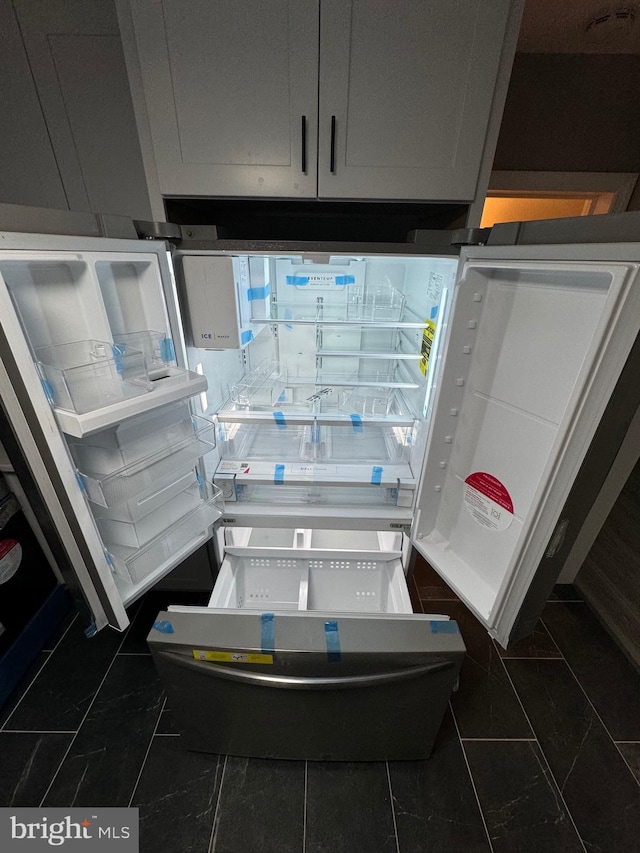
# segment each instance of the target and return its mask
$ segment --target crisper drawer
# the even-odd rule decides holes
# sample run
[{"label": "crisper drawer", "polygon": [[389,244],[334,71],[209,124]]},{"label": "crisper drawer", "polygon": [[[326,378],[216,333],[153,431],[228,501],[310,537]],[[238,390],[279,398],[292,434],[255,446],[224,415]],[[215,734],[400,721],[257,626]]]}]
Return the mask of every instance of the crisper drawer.
[{"label": "crisper drawer", "polygon": [[347,559],[336,556],[328,558],[238,556],[228,555],[223,562],[209,604],[213,608],[265,610],[329,610],[337,612],[393,613],[413,613],[400,559]]},{"label": "crisper drawer", "polygon": [[173,607],[159,614],[147,640],[186,748],[197,751],[270,758],[326,760],[388,760],[428,758],[457,678],[465,650],[456,622],[424,615],[374,614],[335,614],[331,612],[266,612],[210,610],[196,607]]}]

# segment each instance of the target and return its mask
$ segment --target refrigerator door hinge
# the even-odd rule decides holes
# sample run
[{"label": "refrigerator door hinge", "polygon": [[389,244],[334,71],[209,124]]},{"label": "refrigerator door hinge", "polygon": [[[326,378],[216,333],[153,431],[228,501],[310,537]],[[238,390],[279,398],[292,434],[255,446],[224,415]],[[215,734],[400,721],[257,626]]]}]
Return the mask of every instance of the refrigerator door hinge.
[{"label": "refrigerator door hinge", "polygon": [[451,244],[454,246],[481,246],[487,243],[491,232],[491,228],[477,228],[467,228],[457,229],[451,232]]},{"label": "refrigerator door hinge", "polygon": [[134,220],[134,225],[139,238],[142,239],[164,240],[174,242],[180,242],[182,239],[182,230],[181,226],[165,222],[159,222],[140,220]]}]

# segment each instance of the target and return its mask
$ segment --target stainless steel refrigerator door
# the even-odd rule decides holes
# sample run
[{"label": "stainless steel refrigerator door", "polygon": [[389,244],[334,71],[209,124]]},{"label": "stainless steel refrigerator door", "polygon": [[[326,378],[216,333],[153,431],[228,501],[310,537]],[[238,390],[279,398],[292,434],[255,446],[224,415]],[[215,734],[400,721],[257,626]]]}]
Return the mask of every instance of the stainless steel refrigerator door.
[{"label": "stainless steel refrigerator door", "polygon": [[428,616],[285,613],[267,614],[173,607],[170,612],[160,613],[148,641],[187,749],[257,757],[323,760],[394,760],[428,758],[458,675],[465,649],[456,622],[430,620]]},{"label": "stainless steel refrigerator door", "polygon": [[555,579],[547,572],[539,574],[547,594],[529,595],[541,562],[559,548],[569,522],[560,515],[640,327],[640,289],[638,285],[638,245],[509,247],[464,250],[447,336],[444,364],[435,401],[411,542],[441,575],[500,643],[506,647],[516,626],[519,635],[532,629]]}]

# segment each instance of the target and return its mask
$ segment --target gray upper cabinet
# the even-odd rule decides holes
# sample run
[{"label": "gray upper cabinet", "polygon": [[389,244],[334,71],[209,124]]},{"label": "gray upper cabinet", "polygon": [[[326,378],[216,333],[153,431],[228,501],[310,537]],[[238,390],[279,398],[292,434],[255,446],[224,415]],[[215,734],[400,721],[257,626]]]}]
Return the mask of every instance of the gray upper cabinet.
[{"label": "gray upper cabinet", "polygon": [[501,65],[510,7],[508,0],[209,0],[117,0],[142,146],[154,160],[161,194],[168,196],[262,197],[473,201],[480,173]]},{"label": "gray upper cabinet", "polygon": [[[63,203],[54,195],[55,206],[76,210],[148,218],[151,212],[147,185],[114,2],[110,0],[12,0],[26,52],[41,116],[46,124],[47,141],[52,149],[58,179],[64,188]],[[34,204],[30,194],[23,191],[15,203]],[[49,182],[55,186],[53,176]]]},{"label": "gray upper cabinet", "polygon": [[320,75],[318,196],[332,198],[378,198],[471,201],[475,195],[509,11],[509,0],[350,0],[322,0]]},{"label": "gray upper cabinet", "polygon": [[162,195],[197,196],[315,197],[316,191],[319,15],[318,0],[131,0],[131,11],[150,133]]}]

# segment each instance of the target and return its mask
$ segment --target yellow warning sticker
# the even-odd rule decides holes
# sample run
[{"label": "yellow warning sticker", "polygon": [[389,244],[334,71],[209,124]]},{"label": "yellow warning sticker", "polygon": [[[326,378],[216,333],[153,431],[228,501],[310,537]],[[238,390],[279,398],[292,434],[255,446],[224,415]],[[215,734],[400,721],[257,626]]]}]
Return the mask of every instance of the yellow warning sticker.
[{"label": "yellow warning sticker", "polygon": [[193,656],[196,660],[216,662],[228,662],[258,664],[273,664],[273,654],[248,653],[221,651],[193,650]]},{"label": "yellow warning sticker", "polygon": [[424,326],[421,348],[421,352],[420,369],[423,375],[426,376],[428,369],[430,355],[436,329],[436,324],[431,320],[427,319]]}]

